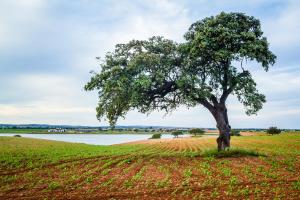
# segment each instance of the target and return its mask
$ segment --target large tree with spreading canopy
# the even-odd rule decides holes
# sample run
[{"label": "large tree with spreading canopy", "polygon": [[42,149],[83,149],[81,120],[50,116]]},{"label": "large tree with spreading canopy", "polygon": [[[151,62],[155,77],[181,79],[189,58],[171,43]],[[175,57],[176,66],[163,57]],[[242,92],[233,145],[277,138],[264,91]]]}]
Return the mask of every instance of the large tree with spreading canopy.
[{"label": "large tree with spreading canopy", "polygon": [[206,18],[192,24],[184,36],[186,42],[180,43],[158,36],[153,37],[147,40],[133,40],[125,44],[117,44],[113,52],[108,52],[101,64],[101,73],[93,72],[91,79],[85,86],[85,90],[98,90],[99,100],[96,110],[98,119],[107,118],[111,126],[114,127],[119,117],[125,117],[127,112],[134,109],[144,113],[149,113],[155,110],[163,110],[169,112],[182,105],[189,107],[201,105],[209,110],[216,122],[219,133],[218,142],[218,151],[230,147],[230,127],[227,113],[226,102],[229,95],[236,95],[237,99],[243,104],[248,115],[255,114],[261,109],[266,97],[258,92],[255,82],[247,68],[247,61],[256,61],[266,72],[275,62],[276,57],[269,49],[269,44],[263,34],[259,20],[241,13],[222,13],[218,15]]}]

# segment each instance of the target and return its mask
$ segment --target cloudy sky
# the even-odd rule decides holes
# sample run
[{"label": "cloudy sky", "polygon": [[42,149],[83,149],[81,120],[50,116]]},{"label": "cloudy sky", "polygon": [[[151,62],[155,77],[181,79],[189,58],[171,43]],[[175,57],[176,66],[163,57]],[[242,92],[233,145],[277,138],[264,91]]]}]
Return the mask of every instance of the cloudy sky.
[{"label": "cloudy sky", "polygon": [[[267,102],[258,115],[249,117],[244,112],[243,106],[237,102],[234,96],[230,97],[228,104],[230,122],[233,127],[258,127],[265,128],[273,125],[283,128],[300,128],[300,5],[300,1],[276,0],[211,0],[187,1],[175,0],[171,1],[157,0],[105,0],[101,1],[77,0],[0,0],[0,123],[38,123],[84,125],[107,125],[107,121],[97,122],[95,115],[95,109],[97,102],[97,92],[85,92],[82,87],[89,79],[91,69],[99,72],[99,66],[95,58],[97,56],[103,57],[105,52],[113,50],[114,44],[127,42],[131,39],[145,39],[154,35],[161,35],[179,42],[183,40],[182,36],[187,30],[190,24],[205,17],[218,14],[222,11],[231,12],[243,12],[249,15],[253,15],[261,20],[262,28],[270,43],[271,50],[278,56],[277,63],[266,73],[259,67],[253,67],[253,73],[259,89],[267,98]],[[163,113],[157,112],[147,116],[133,111],[129,113],[125,119],[118,120],[120,125],[153,125],[215,127],[215,122],[208,112],[203,107],[199,106],[192,109],[181,108],[167,117]]]}]

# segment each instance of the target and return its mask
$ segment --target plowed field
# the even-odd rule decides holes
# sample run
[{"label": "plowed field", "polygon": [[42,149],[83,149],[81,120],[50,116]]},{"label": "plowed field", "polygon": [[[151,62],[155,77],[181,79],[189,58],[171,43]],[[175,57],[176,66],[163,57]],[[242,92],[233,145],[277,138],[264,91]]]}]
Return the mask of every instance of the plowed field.
[{"label": "plowed field", "polygon": [[67,143],[33,139],[0,137],[0,199],[299,199],[300,193],[300,135],[296,133],[285,134],[277,136],[252,136],[232,137],[232,150],[220,153],[215,151],[215,138],[186,138],[159,140],[149,140],[128,144],[109,146],[102,146]]}]

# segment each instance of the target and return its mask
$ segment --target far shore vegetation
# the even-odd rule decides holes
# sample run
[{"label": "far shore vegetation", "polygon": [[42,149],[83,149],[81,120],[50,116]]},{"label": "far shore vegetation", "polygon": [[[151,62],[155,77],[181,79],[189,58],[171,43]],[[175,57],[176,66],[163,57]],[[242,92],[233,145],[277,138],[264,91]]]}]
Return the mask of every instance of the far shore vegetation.
[{"label": "far shore vegetation", "polygon": [[[53,128],[15,128],[17,127],[9,128],[4,128],[0,128],[0,133],[15,134],[147,134],[151,135],[156,134],[172,134],[175,132],[182,132],[178,135],[189,134],[192,136],[198,135],[201,136],[202,134],[209,135],[213,135],[218,133],[218,130],[214,129],[184,128],[154,128],[150,127],[142,128],[117,128],[113,129],[107,128]],[[271,127],[268,129],[232,129],[232,136],[236,135],[236,132],[244,132],[267,133]],[[300,130],[292,129],[281,129],[282,132],[286,132],[290,131],[295,132]],[[195,132],[195,130],[201,130],[201,133]]]}]

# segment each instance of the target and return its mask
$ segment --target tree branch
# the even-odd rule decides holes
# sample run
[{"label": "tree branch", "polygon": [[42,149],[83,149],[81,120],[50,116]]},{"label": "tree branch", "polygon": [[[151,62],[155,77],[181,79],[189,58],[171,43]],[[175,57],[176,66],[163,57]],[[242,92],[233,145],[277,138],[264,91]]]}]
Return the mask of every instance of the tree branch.
[{"label": "tree branch", "polygon": [[212,93],[210,99],[215,107],[216,105],[217,107],[218,102],[217,97],[216,99],[216,95],[215,97]]},{"label": "tree branch", "polygon": [[226,90],[224,91],[223,92],[223,93],[220,99],[220,103],[223,104],[224,104],[229,95],[233,90],[235,85],[230,87]]},{"label": "tree branch", "polygon": [[153,100],[160,97],[162,98],[163,97],[169,93],[175,91],[177,88],[177,86],[174,81],[168,81],[170,82],[165,82],[162,86],[153,90],[149,90],[147,91],[147,95]]},{"label": "tree branch", "polygon": [[214,115],[215,113],[215,107],[207,100],[203,98],[199,98],[192,96],[193,100],[197,101],[198,102],[206,108]]},{"label": "tree branch", "polygon": [[234,89],[234,88],[237,84],[238,83],[238,79],[239,79],[248,75],[249,73],[249,72],[245,70],[246,71],[244,71],[236,76],[232,82],[233,82],[231,86],[228,89],[224,90],[223,89],[223,94],[222,94],[220,99],[220,103],[224,104],[229,95]]},{"label": "tree branch", "polygon": [[208,109],[214,116],[215,108],[215,107],[205,99],[199,99],[198,102]]}]

